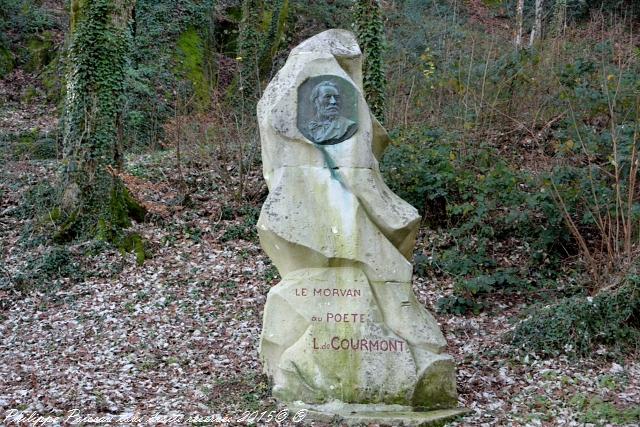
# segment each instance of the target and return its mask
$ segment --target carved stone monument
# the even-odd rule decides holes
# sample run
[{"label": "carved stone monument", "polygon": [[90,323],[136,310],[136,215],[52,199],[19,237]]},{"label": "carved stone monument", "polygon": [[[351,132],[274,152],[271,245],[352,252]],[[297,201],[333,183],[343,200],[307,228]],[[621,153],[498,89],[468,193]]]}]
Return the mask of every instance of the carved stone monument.
[{"label": "carved stone monument", "polygon": [[[270,191],[257,224],[262,246],[280,272],[283,280],[269,292],[264,314],[260,350],[266,373],[273,379],[273,395],[286,403],[303,402],[320,413],[358,415],[371,422],[364,414],[392,413],[392,418],[413,410],[424,411],[457,407],[455,369],[452,357],[443,353],[446,342],[434,318],[417,301],[411,289],[412,272],[411,255],[420,219],[416,210],[393,193],[382,180],[378,162],[389,140],[385,130],[372,115],[362,95],[362,54],[352,33],[342,30],[329,30],[307,40],[292,50],[285,65],[267,87],[258,105],[258,116],[262,147],[263,173]],[[442,415],[451,415],[460,410],[440,411]]]}]

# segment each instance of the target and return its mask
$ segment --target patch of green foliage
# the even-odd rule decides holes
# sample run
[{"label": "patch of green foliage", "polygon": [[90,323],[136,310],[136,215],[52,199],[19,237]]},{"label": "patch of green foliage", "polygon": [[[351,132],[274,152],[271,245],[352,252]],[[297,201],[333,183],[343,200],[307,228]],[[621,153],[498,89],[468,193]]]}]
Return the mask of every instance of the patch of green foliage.
[{"label": "patch of green foliage", "polygon": [[60,279],[65,278],[78,279],[83,277],[84,273],[80,265],[74,258],[66,247],[62,246],[55,246],[50,249],[41,257],[29,260],[23,269],[23,273],[17,274],[9,280],[13,289],[17,290],[24,294],[28,294],[34,291],[55,292],[61,284]]},{"label": "patch of green foliage", "polygon": [[640,406],[637,405],[624,408],[619,408],[612,403],[603,401],[600,396],[586,396],[583,394],[579,394],[571,398],[570,405],[580,412],[579,421],[585,423],[600,425],[607,423],[612,423],[618,425],[629,425],[640,421]]},{"label": "patch of green foliage", "polygon": [[377,0],[357,0],[354,5],[354,11],[355,29],[360,47],[363,53],[364,60],[363,69],[363,86],[367,102],[372,113],[380,122],[384,122],[385,104],[386,78],[384,70],[384,27],[381,6]]},{"label": "patch of green foliage", "polygon": [[439,299],[437,303],[437,308],[439,311],[461,315],[470,311],[477,314],[488,304],[483,300],[493,292],[511,289],[521,290],[526,287],[526,282],[523,278],[524,275],[514,269],[497,269],[491,273],[475,276],[468,279],[460,278],[456,279],[454,287],[454,294],[450,296]]},{"label": "patch of green foliage", "polygon": [[150,257],[150,252],[145,246],[144,241],[140,235],[135,233],[128,234],[120,243],[119,247],[122,252],[133,252],[136,257],[136,261],[139,266],[143,264],[145,260]]},{"label": "patch of green foliage", "polygon": [[14,61],[12,53],[4,46],[0,43],[0,78],[12,71],[14,66]]},{"label": "patch of green foliage", "polygon": [[263,279],[268,283],[281,279],[278,271],[276,267],[272,264],[270,264],[263,274]]},{"label": "patch of green foliage", "polygon": [[49,30],[33,36],[28,40],[26,49],[28,53],[28,61],[24,67],[27,71],[40,71],[54,59],[55,53],[52,37],[52,34]]},{"label": "patch of green foliage", "polygon": [[591,355],[598,345],[604,345],[616,351],[620,354],[625,351],[638,351],[640,340],[640,276],[631,273],[626,279],[626,283],[617,290],[603,292],[593,298],[579,295],[563,299],[552,305],[536,305],[531,308],[531,315],[518,324],[510,337],[513,345],[518,348],[548,356],[555,356],[562,354],[581,357]]},{"label": "patch of green foliage", "polygon": [[[241,239],[251,241],[255,240],[257,237],[256,224],[260,211],[257,207],[250,205],[245,205],[235,211],[234,217],[238,218],[238,217],[242,218],[242,222],[237,224],[232,224],[226,228],[220,239],[223,242]],[[226,213],[226,217],[231,217],[231,214],[227,209]],[[223,216],[225,216],[225,212],[223,209]]]},{"label": "patch of green foliage", "polygon": [[32,186],[24,193],[20,202],[16,209],[12,211],[12,215],[21,219],[25,219],[49,216],[49,211],[54,207],[56,199],[58,193],[55,187],[49,181],[43,181]]},{"label": "patch of green foliage", "polygon": [[[443,248],[434,248],[430,258],[416,257],[416,273],[425,275],[428,269],[453,277],[456,283],[454,295],[439,302],[440,310],[457,313],[480,310],[484,305],[482,299],[495,290],[520,289],[537,280],[544,281],[548,271],[549,260],[558,259],[571,244],[562,219],[553,199],[539,178],[510,165],[489,147],[475,149],[472,153],[462,154],[455,142],[449,142],[442,133],[427,129],[422,131],[410,129],[397,134],[398,144],[390,147],[387,151],[381,165],[385,180],[393,191],[418,208],[429,226],[446,228],[452,238]],[[527,271],[502,267],[495,257],[496,245],[506,245],[509,238],[519,239],[528,248],[525,252]]]},{"label": "patch of green foliage", "polygon": [[59,27],[53,16],[42,3],[36,0],[0,0],[0,78],[17,66],[25,66],[30,69],[35,69],[39,70],[53,58],[54,52],[50,30]]},{"label": "patch of green foliage", "polygon": [[9,134],[0,138],[0,156],[8,160],[17,160],[28,159],[32,160],[51,159],[55,159],[58,154],[58,136],[57,132],[47,133],[42,133],[35,129],[33,130],[24,132],[17,134]]},{"label": "patch of green foliage", "polygon": [[13,37],[24,38],[56,27],[56,23],[51,13],[47,11],[42,2],[35,0],[0,0],[0,41],[7,38],[10,33]]},{"label": "patch of green foliage", "polygon": [[[132,40],[130,61],[125,70],[125,90],[127,97],[123,112],[124,138],[123,144],[126,149],[154,146],[164,137],[162,125],[167,119],[175,115],[176,101],[177,94],[188,100],[195,93],[201,107],[209,102],[208,84],[213,81],[216,70],[211,67],[209,54],[213,54],[216,50],[208,45],[204,35],[215,31],[213,22],[211,18],[214,14],[215,0],[208,0],[197,2],[186,0],[138,0],[136,4],[136,17]],[[186,77],[189,82],[189,88],[184,88],[179,82]]]},{"label": "patch of green foliage", "polygon": [[[85,280],[91,277],[97,277],[108,278],[122,270],[122,264],[112,263],[107,266],[99,264],[91,258],[99,254],[109,247],[102,242],[95,240],[83,245],[84,253],[72,251],[68,246],[60,245],[43,245],[44,252],[28,256],[25,263],[21,266],[18,273],[12,274],[0,274],[0,289],[17,291],[24,295],[35,293],[41,293],[45,295],[48,302],[68,302],[70,296],[61,295],[58,291],[68,284]],[[2,266],[0,261],[0,271]]]}]

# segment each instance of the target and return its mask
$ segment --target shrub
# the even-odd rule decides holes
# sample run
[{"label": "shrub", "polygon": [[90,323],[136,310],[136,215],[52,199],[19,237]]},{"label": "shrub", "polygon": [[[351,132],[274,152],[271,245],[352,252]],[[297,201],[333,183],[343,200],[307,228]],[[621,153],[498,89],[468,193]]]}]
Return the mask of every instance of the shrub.
[{"label": "shrub", "polygon": [[10,281],[15,289],[24,294],[30,293],[34,291],[54,292],[61,284],[59,279],[66,278],[80,278],[84,275],[83,270],[78,262],[72,256],[67,247],[63,246],[54,246],[41,257],[29,259],[26,265],[22,270],[24,271],[13,276]]},{"label": "shrub", "polygon": [[32,130],[15,134],[9,134],[0,138],[0,158],[4,158],[8,160],[20,160],[27,159],[31,160],[48,159],[55,159],[58,155],[58,137],[57,132],[45,133],[41,133],[36,130]]},{"label": "shrub", "polygon": [[57,190],[49,181],[43,181],[29,188],[24,194],[17,208],[12,213],[13,216],[22,219],[28,219],[46,215],[50,209],[54,206],[54,202],[57,195]]},{"label": "shrub", "polygon": [[[454,295],[441,300],[438,305],[441,310],[460,314],[469,311],[477,311],[485,306],[485,296],[494,291],[520,287],[548,274],[548,268],[571,247],[561,213],[557,208],[550,192],[544,186],[544,179],[519,170],[509,164],[491,147],[480,147],[461,155],[457,142],[449,142],[443,131],[408,129],[398,135],[399,145],[391,146],[381,165],[386,181],[392,190],[418,208],[428,226],[444,229],[450,237],[443,245],[431,247],[431,257],[416,257],[416,273],[424,275],[431,269],[437,273],[452,276],[456,283]],[[514,239],[525,248],[523,262],[530,270],[522,272],[501,264],[501,248],[510,245]]]},{"label": "shrub", "polygon": [[[260,211],[257,207],[247,204],[236,210],[236,214],[240,217],[242,217],[242,223],[232,224],[226,228],[220,239],[223,242],[240,239],[251,241],[257,238],[256,224]],[[233,217],[232,209],[231,211],[227,205],[223,209],[223,215],[227,218]]]},{"label": "shrub", "polygon": [[438,300],[437,305],[438,311],[460,315],[470,311],[476,313],[487,306],[486,297],[493,292],[511,289],[520,289],[525,286],[526,282],[520,277],[520,273],[514,269],[499,269],[489,274],[482,274],[466,279],[460,278],[456,280],[454,287],[454,294],[448,297],[444,297]]},{"label": "shrub", "polygon": [[599,345],[604,345],[618,351],[627,350],[638,351],[640,340],[640,275],[628,275],[623,286],[616,290],[602,293],[594,297],[579,295],[563,299],[552,305],[545,306],[536,305],[531,308],[531,316],[520,322],[509,336],[514,347],[548,356],[563,354],[580,357],[593,354],[593,350]]}]

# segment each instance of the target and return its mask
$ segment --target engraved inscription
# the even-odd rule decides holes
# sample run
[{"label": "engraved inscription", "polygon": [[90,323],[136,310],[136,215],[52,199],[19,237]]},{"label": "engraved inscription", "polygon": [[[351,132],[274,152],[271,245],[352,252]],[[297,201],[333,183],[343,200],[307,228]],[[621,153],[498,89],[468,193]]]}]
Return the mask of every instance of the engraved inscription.
[{"label": "engraved inscription", "polygon": [[312,338],[312,346],[313,350],[341,350],[375,352],[401,352],[408,351],[408,346],[405,346],[405,341],[396,339],[368,339],[346,338],[335,336],[327,343],[319,343],[316,338]]}]

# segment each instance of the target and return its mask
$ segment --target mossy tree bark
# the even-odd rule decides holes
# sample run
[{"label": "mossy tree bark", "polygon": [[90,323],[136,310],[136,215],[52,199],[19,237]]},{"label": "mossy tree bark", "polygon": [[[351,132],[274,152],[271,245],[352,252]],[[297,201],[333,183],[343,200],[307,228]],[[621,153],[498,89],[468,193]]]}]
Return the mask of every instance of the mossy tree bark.
[{"label": "mossy tree bark", "polygon": [[143,215],[143,211],[130,195],[115,172],[122,166],[121,135],[121,110],[130,36],[129,23],[136,0],[73,0],[71,7],[71,23],[66,96],[63,120],[63,164],[62,179],[63,189],[59,204],[62,223],[55,236],[59,241],[76,237],[97,238],[113,242],[123,239],[121,230],[130,225],[130,218]]}]

